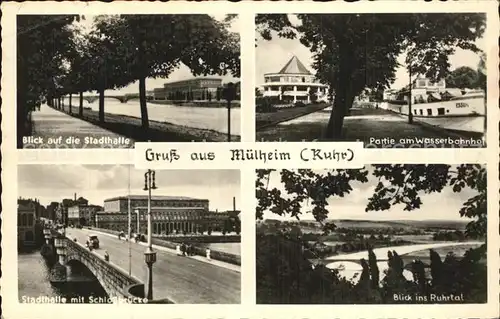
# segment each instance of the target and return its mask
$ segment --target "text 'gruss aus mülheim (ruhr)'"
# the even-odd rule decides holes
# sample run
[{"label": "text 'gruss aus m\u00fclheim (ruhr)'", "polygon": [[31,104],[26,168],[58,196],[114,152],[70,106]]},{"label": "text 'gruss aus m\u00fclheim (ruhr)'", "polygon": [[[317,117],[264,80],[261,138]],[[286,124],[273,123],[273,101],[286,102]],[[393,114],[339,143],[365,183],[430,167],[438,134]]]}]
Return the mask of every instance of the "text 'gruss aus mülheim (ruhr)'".
[{"label": "text 'gruss aus m\u00fclheim (ruhr)'", "polygon": [[250,166],[257,168],[265,167],[278,168],[290,166],[309,168],[318,165],[322,167],[357,168],[364,166],[360,159],[360,154],[363,150],[362,143],[346,142],[344,143],[228,143],[220,144],[168,143],[137,143],[135,147],[135,163],[137,168],[154,168],[158,169],[183,168],[205,168],[221,169],[225,168],[238,169]]}]

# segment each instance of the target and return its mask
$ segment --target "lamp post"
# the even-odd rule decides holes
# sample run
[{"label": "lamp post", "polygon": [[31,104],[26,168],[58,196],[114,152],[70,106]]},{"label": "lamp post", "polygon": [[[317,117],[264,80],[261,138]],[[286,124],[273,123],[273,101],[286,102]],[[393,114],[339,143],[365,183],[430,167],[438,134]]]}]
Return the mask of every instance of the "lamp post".
[{"label": "lamp post", "polygon": [[151,212],[151,190],[157,188],[155,184],[155,171],[148,169],[144,176],[145,176],[145,183],[144,190],[148,192],[148,212],[147,210],[148,218],[148,238],[148,247],[145,253],[145,261],[148,267],[149,274],[148,279],[148,287],[147,296],[148,300],[153,300],[153,276],[152,269],[153,265],[156,261],[156,253],[152,249],[152,235]]}]

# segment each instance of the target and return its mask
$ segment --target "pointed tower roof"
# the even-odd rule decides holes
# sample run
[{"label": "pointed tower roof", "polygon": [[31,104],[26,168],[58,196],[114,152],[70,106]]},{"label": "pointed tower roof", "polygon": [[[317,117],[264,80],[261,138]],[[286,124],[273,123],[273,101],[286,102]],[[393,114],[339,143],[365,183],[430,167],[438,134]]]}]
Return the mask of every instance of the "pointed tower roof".
[{"label": "pointed tower roof", "polygon": [[312,75],[309,71],[298,58],[294,55],[285,65],[278,73],[281,74],[303,74]]}]

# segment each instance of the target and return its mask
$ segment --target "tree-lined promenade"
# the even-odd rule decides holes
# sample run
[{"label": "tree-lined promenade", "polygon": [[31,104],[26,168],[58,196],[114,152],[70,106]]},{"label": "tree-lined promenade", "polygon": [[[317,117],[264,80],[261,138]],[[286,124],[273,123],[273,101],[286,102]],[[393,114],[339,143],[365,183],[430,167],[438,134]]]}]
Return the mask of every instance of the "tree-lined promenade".
[{"label": "tree-lined promenade", "polygon": [[[228,15],[224,21],[218,21],[208,15],[127,15],[97,16],[93,18],[92,28],[88,32],[77,26],[82,19],[90,19],[74,15],[19,15],[17,22],[17,101],[17,124],[18,148],[23,147],[23,137],[32,135],[30,113],[44,103],[52,107],[62,108],[62,98],[66,96],[72,101],[75,95],[79,96],[76,116],[84,117],[83,92],[95,91],[99,96],[99,108],[97,114],[99,124],[105,123],[104,91],[121,88],[133,83],[138,83],[141,118],[135,134],[138,140],[147,140],[150,127],[147,104],[146,87],[146,78],[166,78],[182,64],[188,67],[193,75],[223,75],[230,74],[239,78],[240,66],[239,35],[228,30],[234,15]],[[69,101],[69,108],[73,107]]]}]

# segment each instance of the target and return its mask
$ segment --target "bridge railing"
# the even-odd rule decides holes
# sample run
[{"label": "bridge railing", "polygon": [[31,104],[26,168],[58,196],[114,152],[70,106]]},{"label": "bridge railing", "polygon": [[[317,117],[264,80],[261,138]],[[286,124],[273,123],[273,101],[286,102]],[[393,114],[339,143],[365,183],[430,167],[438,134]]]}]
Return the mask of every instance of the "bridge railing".
[{"label": "bridge railing", "polygon": [[87,266],[88,269],[94,270],[94,274],[105,288],[108,291],[114,291],[120,295],[126,297],[128,294],[127,288],[132,285],[142,284],[141,280],[129,274],[122,268],[110,261],[105,260],[105,258],[89,250],[83,245],[68,238],[67,239],[67,257],[72,257]]}]

